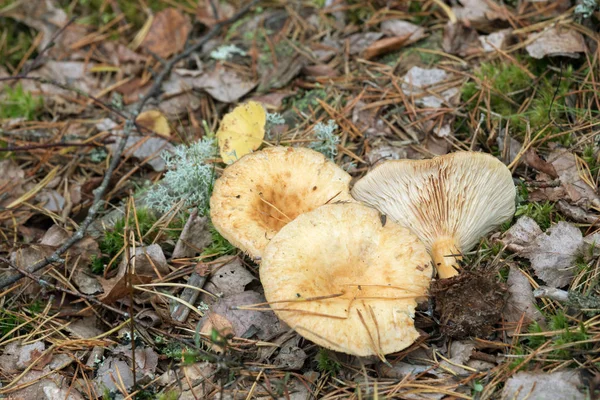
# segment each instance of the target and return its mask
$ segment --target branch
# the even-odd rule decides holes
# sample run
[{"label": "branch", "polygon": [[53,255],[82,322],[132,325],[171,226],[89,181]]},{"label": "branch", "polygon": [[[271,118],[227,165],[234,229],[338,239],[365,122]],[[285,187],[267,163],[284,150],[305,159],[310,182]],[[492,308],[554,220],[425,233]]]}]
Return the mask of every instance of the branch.
[{"label": "branch", "polygon": [[[94,192],[94,199],[86,217],[74,234],[51,255],[28,268],[29,272],[33,273],[53,263],[61,263],[65,261],[60,257],[76,243],[81,240],[98,213],[103,202],[103,197],[106,192],[113,174],[119,162],[129,136],[136,125],[135,120],[147,102],[158,95],[163,82],[177,63],[190,55],[219,33],[222,28],[236,21],[245,15],[259,0],[252,0],[230,18],[220,22],[211,28],[200,40],[166,63],[150,89],[137,105],[131,115],[126,120],[121,141],[113,156],[100,186]],[[24,275],[20,273],[0,278],[0,290],[20,280]],[[83,92],[84,96],[97,100]],[[20,77],[26,79],[31,79],[27,77]]]}]

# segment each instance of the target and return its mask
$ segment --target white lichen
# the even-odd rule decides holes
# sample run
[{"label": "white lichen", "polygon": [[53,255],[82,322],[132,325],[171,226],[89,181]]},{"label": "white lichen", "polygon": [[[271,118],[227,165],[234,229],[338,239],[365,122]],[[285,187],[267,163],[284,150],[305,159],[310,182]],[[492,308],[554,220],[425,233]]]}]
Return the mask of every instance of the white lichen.
[{"label": "white lichen", "polygon": [[308,147],[323,154],[332,160],[337,154],[337,146],[340,142],[340,137],[334,132],[338,129],[338,125],[333,120],[329,120],[327,124],[320,122],[314,126],[313,131],[316,139],[308,145]]},{"label": "white lichen", "polygon": [[184,209],[197,208],[200,213],[205,214],[208,210],[208,204],[213,185],[215,174],[213,165],[205,161],[216,156],[216,140],[212,137],[206,137],[188,146],[184,145],[178,146],[171,152],[166,152],[161,155],[168,169],[162,181],[150,188],[145,197],[145,202],[148,207],[162,213],[168,212],[177,204],[182,203]]},{"label": "white lichen", "polygon": [[247,54],[243,49],[241,49],[235,45],[223,45],[214,50],[210,53],[210,57],[216,60],[222,61],[227,60],[236,54],[243,56]]}]

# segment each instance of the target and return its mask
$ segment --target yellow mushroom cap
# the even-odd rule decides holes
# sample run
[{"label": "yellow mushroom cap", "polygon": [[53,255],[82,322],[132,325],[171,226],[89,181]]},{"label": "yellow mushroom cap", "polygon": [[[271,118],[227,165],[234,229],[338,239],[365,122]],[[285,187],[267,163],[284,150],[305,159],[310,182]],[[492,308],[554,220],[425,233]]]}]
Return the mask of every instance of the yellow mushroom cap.
[{"label": "yellow mushroom cap", "polygon": [[384,225],[377,210],[357,203],[342,203],[323,206],[302,215],[281,229],[266,247],[260,267],[260,276],[266,299],[279,318],[303,336],[317,344],[333,350],[360,356],[383,355],[399,351],[411,345],[419,335],[414,326],[413,317],[418,298],[425,296],[431,279],[431,260],[424,245],[409,230],[389,221]]},{"label": "yellow mushroom cap", "polygon": [[210,202],[211,216],[212,222],[219,233],[231,243],[255,258],[260,258],[266,245],[281,228],[299,215],[329,202],[344,201],[353,201],[349,191],[350,175],[318,152],[305,148],[279,147],[272,147],[246,155],[225,169],[221,177],[216,181]]},{"label": "yellow mushroom cap", "polygon": [[408,228],[424,242],[431,253],[441,278],[456,275],[456,264],[454,255],[472,249],[477,243],[479,239],[513,216],[515,209],[516,192],[510,170],[499,160],[489,154],[473,152],[458,152],[426,160],[401,160],[384,162],[371,171],[354,185],[352,192],[354,198],[373,206],[399,224]]}]

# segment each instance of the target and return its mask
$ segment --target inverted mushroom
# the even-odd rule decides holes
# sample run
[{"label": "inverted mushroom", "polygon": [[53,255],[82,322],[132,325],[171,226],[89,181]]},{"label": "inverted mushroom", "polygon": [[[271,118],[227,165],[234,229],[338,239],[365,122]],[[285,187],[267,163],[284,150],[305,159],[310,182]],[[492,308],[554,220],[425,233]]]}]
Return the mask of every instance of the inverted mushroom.
[{"label": "inverted mushroom", "polygon": [[447,278],[456,275],[461,252],[468,251],[476,245],[479,239],[513,216],[515,209],[516,192],[511,172],[502,162],[488,154],[472,152],[459,152],[427,160],[409,160],[387,161],[376,167],[354,185],[352,193],[355,199],[371,205],[401,225],[407,227],[424,242],[431,254],[440,278]]},{"label": "inverted mushroom", "polygon": [[383,223],[377,210],[357,203],[328,204],[304,214],[282,228],[266,247],[260,267],[260,276],[267,301],[278,316],[302,336],[326,348],[359,356],[376,355],[380,356],[402,350],[412,344],[419,335],[414,326],[413,317],[418,298],[425,296],[431,279],[431,260],[424,245],[409,230],[391,222]]},{"label": "inverted mushroom", "polygon": [[350,175],[333,163],[320,153],[306,148],[272,147],[245,156],[225,169],[221,177],[216,181],[210,203],[210,211],[212,222],[219,233],[234,245],[255,258],[260,258],[263,250],[272,238],[280,229],[299,215],[329,202],[344,201],[353,201],[349,191]]}]

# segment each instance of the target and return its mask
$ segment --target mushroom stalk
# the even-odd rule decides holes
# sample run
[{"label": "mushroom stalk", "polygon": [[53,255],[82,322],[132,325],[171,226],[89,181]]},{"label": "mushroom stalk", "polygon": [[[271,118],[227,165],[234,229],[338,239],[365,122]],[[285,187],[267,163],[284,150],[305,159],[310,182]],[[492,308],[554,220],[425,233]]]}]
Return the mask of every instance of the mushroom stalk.
[{"label": "mushroom stalk", "polygon": [[462,259],[459,249],[454,238],[450,237],[441,237],[433,242],[431,252],[435,267],[437,269],[439,278],[444,279],[449,278],[458,274],[458,261]]}]

